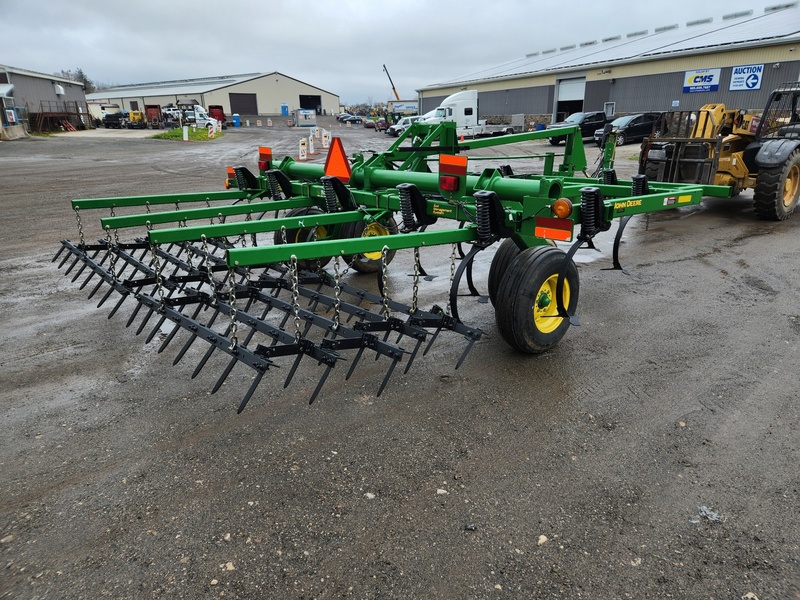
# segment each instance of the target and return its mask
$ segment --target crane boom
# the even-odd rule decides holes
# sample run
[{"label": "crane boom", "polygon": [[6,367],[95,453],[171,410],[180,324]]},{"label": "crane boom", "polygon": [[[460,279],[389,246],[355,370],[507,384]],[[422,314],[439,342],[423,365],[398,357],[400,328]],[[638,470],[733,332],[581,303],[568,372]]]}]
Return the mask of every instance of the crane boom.
[{"label": "crane boom", "polygon": [[400,96],[399,96],[386,66],[384,63],[383,68],[383,69],[386,73],[391,85],[392,89],[397,101],[400,101]]}]

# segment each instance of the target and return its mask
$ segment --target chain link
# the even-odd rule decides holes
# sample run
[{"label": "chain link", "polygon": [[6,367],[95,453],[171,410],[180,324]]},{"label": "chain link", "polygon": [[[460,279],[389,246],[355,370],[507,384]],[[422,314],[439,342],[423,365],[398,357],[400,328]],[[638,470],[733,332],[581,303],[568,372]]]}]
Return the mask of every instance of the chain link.
[{"label": "chain link", "polygon": [[414,247],[414,263],[412,293],[411,313],[413,314],[417,312],[418,308],[418,294],[420,270],[420,256],[419,247]]},{"label": "chain link", "polygon": [[229,347],[230,352],[234,350],[238,343],[237,336],[238,325],[236,319],[237,315],[236,302],[236,291],[235,276],[233,267],[229,267],[228,277],[229,287],[229,295],[228,297],[230,309],[230,337],[231,343]]},{"label": "chain link", "polygon": [[[453,243],[451,251],[450,277],[449,281],[451,289],[453,284],[455,274],[456,266],[457,244]],[[448,294],[448,301],[446,307],[446,314],[449,315],[451,314],[451,304],[449,299],[450,297]]]},{"label": "chain link", "polygon": [[[109,272],[112,278],[116,280],[117,276],[115,270],[115,265],[117,261],[118,255],[116,249],[117,243],[116,245],[112,239],[110,226],[106,226],[106,241],[108,246],[108,250],[111,255],[111,258],[109,268]],[[116,236],[116,228],[114,231]],[[118,243],[118,237],[117,240]]]},{"label": "chain link", "polygon": [[212,274],[211,261],[207,241],[205,234],[201,234],[202,247],[202,251],[205,257],[205,263],[207,274],[208,283],[211,288],[210,294],[212,299],[211,304],[216,306],[216,286]]},{"label": "chain link", "polygon": [[297,257],[293,254],[290,259],[290,271],[291,283],[292,305],[293,315],[295,330],[295,338],[298,343],[301,336],[301,321],[299,315],[299,295],[298,288],[299,284],[298,277],[298,270]]},{"label": "chain link", "polygon": [[[150,251],[153,256],[153,262],[155,269],[156,285],[156,289],[159,296],[159,312],[163,313],[165,306],[165,297],[163,288],[162,267],[161,261],[156,246],[153,242],[150,242]],[[146,227],[149,233],[152,229],[152,225],[150,221],[146,221]]]},{"label": "chain link", "polygon": [[80,215],[80,208],[76,207],[75,212],[78,229],[79,234],[80,246],[85,246],[85,240],[82,222]]},{"label": "chain link", "polygon": [[387,262],[387,253],[389,249],[388,246],[384,245],[381,251],[381,278],[383,294],[382,300],[383,308],[383,316],[384,320],[388,321],[390,315],[389,308],[388,273]]},{"label": "chain link", "polygon": [[334,306],[333,325],[332,327],[333,331],[337,331],[339,327],[340,317],[340,306],[341,302],[340,297],[341,292],[340,279],[341,275],[339,271],[339,256],[335,254],[334,259]]}]

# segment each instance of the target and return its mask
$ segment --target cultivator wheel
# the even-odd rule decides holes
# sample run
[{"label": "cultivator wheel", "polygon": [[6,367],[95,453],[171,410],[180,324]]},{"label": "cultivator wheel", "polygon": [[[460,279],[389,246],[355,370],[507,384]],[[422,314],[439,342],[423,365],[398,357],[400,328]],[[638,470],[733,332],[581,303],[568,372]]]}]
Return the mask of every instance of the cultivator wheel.
[{"label": "cultivator wheel", "polygon": [[[366,223],[362,221],[345,224],[342,229],[341,237],[346,238],[373,237],[392,235],[397,234],[399,230],[396,221],[391,217],[382,221],[376,220]],[[380,270],[381,252],[368,252],[355,255],[345,255],[344,258],[347,263],[352,265],[352,268],[360,273],[376,273]],[[386,260],[387,264],[391,262],[395,254],[395,250],[391,250],[387,253]]]},{"label": "cultivator wheel", "polygon": [[551,348],[563,337],[570,325],[569,315],[574,315],[577,306],[579,287],[578,272],[574,263],[561,249],[545,246],[525,250],[511,260],[498,289],[496,309],[496,322],[503,339],[513,347],[525,353],[541,353]]}]

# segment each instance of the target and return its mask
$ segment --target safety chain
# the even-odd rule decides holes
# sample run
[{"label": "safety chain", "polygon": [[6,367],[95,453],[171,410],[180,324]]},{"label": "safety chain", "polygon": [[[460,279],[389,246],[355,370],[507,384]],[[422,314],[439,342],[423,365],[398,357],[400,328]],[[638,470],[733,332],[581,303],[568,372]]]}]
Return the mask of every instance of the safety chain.
[{"label": "safety chain", "polygon": [[205,257],[205,261],[208,283],[211,288],[211,297],[212,299],[211,304],[215,307],[217,302],[216,295],[216,285],[212,275],[211,261],[207,241],[205,234],[201,234],[202,247],[202,251]]},{"label": "safety chain", "polygon": [[414,263],[412,293],[411,314],[417,313],[418,308],[418,293],[420,269],[420,256],[419,247],[414,247]]},{"label": "safety chain", "polygon": [[[115,265],[118,259],[118,249],[119,243],[118,230],[114,227],[114,238],[112,242],[111,231],[110,226],[106,226],[106,232],[107,238],[106,238],[109,250],[111,254],[111,259],[109,267],[109,272],[113,279],[118,279],[115,270]],[[113,215],[113,209],[112,211],[112,217]]]},{"label": "safety chain", "polygon": [[333,323],[332,327],[333,331],[337,331],[339,327],[340,313],[340,306],[341,302],[340,297],[341,292],[340,279],[341,275],[339,271],[339,255],[334,255],[334,306]]},{"label": "safety chain", "polygon": [[297,257],[293,254],[290,259],[290,272],[291,282],[292,304],[293,316],[295,328],[295,338],[298,343],[301,336],[301,321],[299,315],[299,295],[298,288],[299,284],[298,277],[298,270]]},{"label": "safety chain", "polygon": [[76,206],[75,211],[76,218],[79,234],[80,246],[85,246],[85,240],[82,222],[80,215],[80,208]]},{"label": "safety chain", "polygon": [[280,230],[281,240],[284,245],[287,243],[286,226],[282,225]]},{"label": "safety chain", "polygon": [[146,201],[145,203],[146,213],[149,214],[151,213],[151,206],[149,201]]},{"label": "safety chain", "polygon": [[[455,266],[457,251],[457,244],[453,243],[451,252],[450,277],[449,281],[451,289],[453,284],[455,274],[456,266]],[[451,314],[451,304],[448,298],[448,302],[446,306],[446,314],[449,315]]]},{"label": "safety chain", "polygon": [[[163,289],[162,266],[160,258],[155,244],[151,240],[150,245],[150,251],[153,257],[153,263],[155,268],[156,284],[156,289],[159,296],[159,312],[163,313],[165,306],[165,297]],[[150,221],[146,221],[146,228],[148,232],[152,230],[152,225]]]},{"label": "safety chain", "polygon": [[388,321],[390,315],[389,308],[388,276],[387,259],[388,246],[384,245],[381,251],[381,278],[383,294],[382,300],[383,306],[383,316],[385,321]]},{"label": "safety chain", "polygon": [[[257,244],[257,240],[256,233],[252,233],[251,236],[251,246],[256,248]],[[252,213],[247,213],[245,220],[247,222],[251,222],[252,220]],[[248,203],[250,202],[248,198]],[[242,243],[245,244],[245,242]]]},{"label": "safety chain", "polygon": [[236,318],[237,314],[236,305],[236,292],[235,275],[233,267],[229,267],[228,278],[229,293],[228,297],[230,309],[230,337],[231,343],[229,347],[229,351],[233,351],[236,347],[238,343],[237,336],[237,331],[238,327]]}]

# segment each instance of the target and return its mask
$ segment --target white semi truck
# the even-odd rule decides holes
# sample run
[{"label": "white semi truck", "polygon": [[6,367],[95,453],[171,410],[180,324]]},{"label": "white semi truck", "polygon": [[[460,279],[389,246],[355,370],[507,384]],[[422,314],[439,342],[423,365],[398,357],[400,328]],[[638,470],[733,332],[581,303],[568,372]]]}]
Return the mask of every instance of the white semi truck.
[{"label": "white semi truck", "polygon": [[457,123],[457,135],[467,137],[478,137],[504,135],[509,133],[522,132],[524,128],[524,115],[512,115],[512,125],[488,125],[485,119],[480,118],[478,103],[478,90],[464,90],[451,95],[444,99],[435,110],[433,115],[424,117],[419,121],[428,124],[435,124],[446,121]]}]

